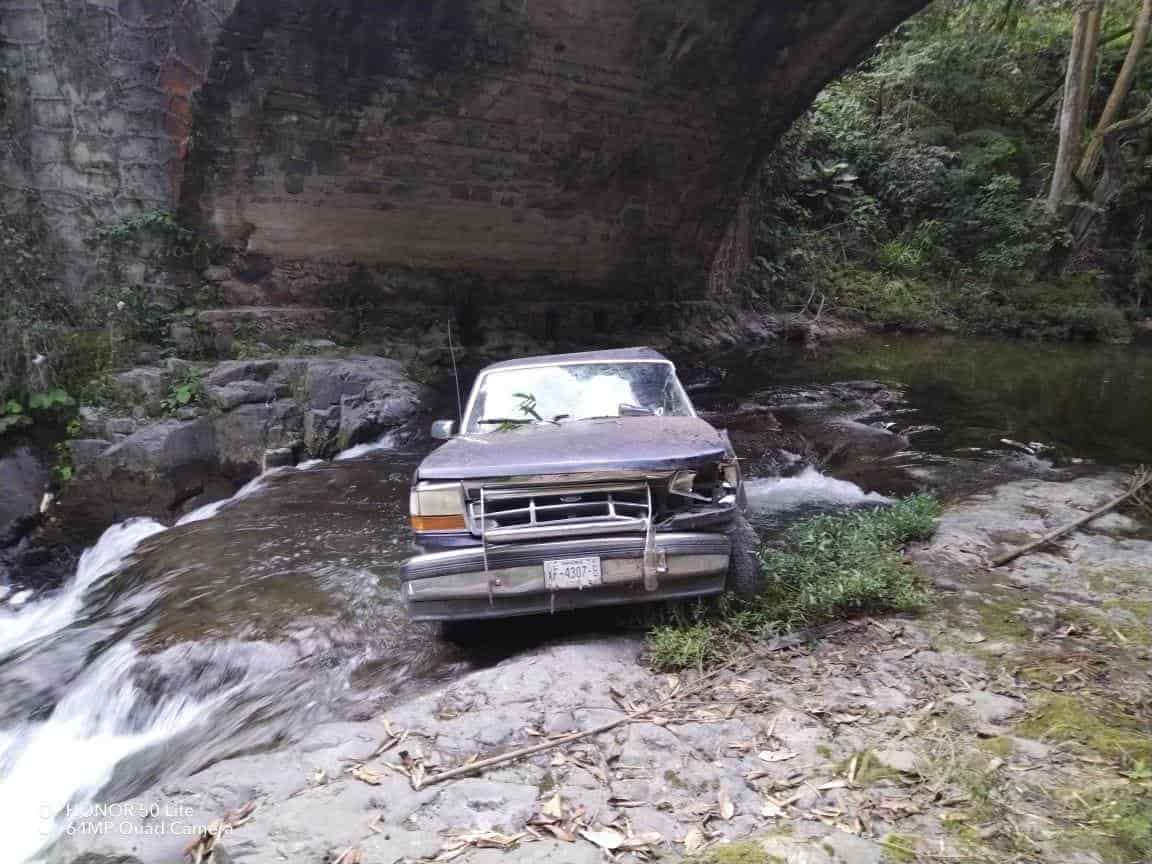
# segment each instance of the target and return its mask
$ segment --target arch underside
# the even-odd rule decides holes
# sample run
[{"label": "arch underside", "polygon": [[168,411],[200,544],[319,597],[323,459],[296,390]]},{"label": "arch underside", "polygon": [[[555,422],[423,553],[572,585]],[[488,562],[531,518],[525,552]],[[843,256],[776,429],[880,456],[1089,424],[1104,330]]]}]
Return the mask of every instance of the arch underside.
[{"label": "arch underside", "polygon": [[858,3],[749,0],[538,0],[534,2],[419,0],[240,0],[218,36],[206,82],[195,101],[190,153],[181,188],[181,207],[220,238],[259,260],[268,301],[301,300],[350,265],[386,282],[400,273],[427,274],[488,286],[527,284],[532,296],[704,297],[715,261],[739,262],[741,241],[733,218],[755,166],[818,90],[923,0]]}]

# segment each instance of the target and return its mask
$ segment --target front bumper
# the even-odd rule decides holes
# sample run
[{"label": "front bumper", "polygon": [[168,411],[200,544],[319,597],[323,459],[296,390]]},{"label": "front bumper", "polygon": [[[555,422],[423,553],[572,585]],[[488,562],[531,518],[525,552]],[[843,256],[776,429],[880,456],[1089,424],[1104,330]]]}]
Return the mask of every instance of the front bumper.
[{"label": "front bumper", "polygon": [[[533,614],[597,606],[636,603],[717,594],[723,590],[731,552],[730,541],[725,533],[657,533],[654,538],[657,557],[663,568],[655,591],[644,590],[644,536],[594,537],[560,541],[501,545],[469,548],[421,555],[408,560],[401,568],[402,596],[414,620],[463,620]],[[547,560],[599,556],[604,584],[589,589],[550,590],[545,587],[543,562]]]}]

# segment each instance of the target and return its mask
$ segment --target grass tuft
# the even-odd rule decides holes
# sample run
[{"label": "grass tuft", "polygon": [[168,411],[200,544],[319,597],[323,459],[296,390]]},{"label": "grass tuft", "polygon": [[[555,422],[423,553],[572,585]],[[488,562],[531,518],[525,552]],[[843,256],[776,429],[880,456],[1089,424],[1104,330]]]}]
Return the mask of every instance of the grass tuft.
[{"label": "grass tuft", "polygon": [[760,555],[770,583],[760,596],[748,599],[726,598],[712,606],[699,606],[689,615],[680,613],[650,630],[649,645],[652,664],[660,670],[703,668],[727,653],[735,641],[768,637],[796,629],[867,614],[911,611],[922,606],[928,596],[918,572],[903,560],[901,550],[907,543],[931,537],[941,507],[931,496],[916,495],[887,508],[811,518],[788,529],[777,544],[766,547]]}]

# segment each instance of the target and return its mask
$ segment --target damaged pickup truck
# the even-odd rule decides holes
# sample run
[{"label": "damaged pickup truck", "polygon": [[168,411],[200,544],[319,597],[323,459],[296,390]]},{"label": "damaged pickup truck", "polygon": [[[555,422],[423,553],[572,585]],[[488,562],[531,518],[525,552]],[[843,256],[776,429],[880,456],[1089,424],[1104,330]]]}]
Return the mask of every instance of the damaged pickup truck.
[{"label": "damaged pickup truck", "polygon": [[466,406],[459,435],[454,421],[438,421],[432,436],[448,440],[419,464],[411,493],[411,525],[423,553],[406,561],[401,570],[402,595],[413,619],[446,621],[490,618],[718,594],[726,588],[742,593],[756,593],[762,577],[756,554],[756,536],[743,514],[745,499],[739,467],[728,438],[697,416],[671,361],[651,349],[637,348],[529,358],[495,364],[480,372]]}]

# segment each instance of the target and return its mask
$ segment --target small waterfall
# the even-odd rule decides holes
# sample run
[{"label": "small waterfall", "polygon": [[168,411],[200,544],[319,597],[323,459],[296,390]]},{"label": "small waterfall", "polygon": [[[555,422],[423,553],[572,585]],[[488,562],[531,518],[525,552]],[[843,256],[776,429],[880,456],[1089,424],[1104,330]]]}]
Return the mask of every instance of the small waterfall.
[{"label": "small waterfall", "polygon": [[82,607],[84,596],[88,589],[102,578],[118,569],[142,541],[165,530],[165,526],[150,519],[131,519],[108,528],[98,542],[83,553],[74,578],[53,597],[25,605],[17,611],[10,611],[0,608],[0,659],[31,643],[64,629],[72,624]]},{"label": "small waterfall", "polygon": [[[160,697],[142,692],[132,675],[140,656],[130,644],[120,644],[103,653],[73,682],[47,718],[0,730],[0,813],[4,814],[3,860],[15,864],[32,860],[62,834],[69,824],[69,813],[93,803],[122,761],[208,721],[215,710],[253,683],[246,674],[214,694],[167,692]],[[20,650],[73,625],[83,609],[86,596],[107,577],[117,573],[143,541],[168,529],[151,519],[131,519],[109,528],[94,546],[84,552],[73,579],[57,594],[30,602],[18,610],[0,607],[0,665]],[[315,460],[294,467],[273,468],[240,489],[233,497],[203,506],[180,519],[179,526],[215,518],[222,510],[263,490],[269,477],[279,472],[308,470],[322,462]],[[340,461],[395,447],[394,431],[374,443],[356,446],[336,456]]]},{"label": "small waterfall", "polygon": [[868,493],[855,484],[827,476],[810,466],[793,476],[780,478],[753,479],[746,482],[749,510],[754,514],[774,514],[816,508],[824,510],[831,508],[888,503],[891,499],[877,493]]},{"label": "small waterfall", "polygon": [[334,461],[343,461],[358,458],[374,452],[395,449],[400,442],[401,437],[397,428],[386,433],[376,441],[351,447],[336,456]]},{"label": "small waterfall", "polygon": [[130,646],[120,645],[100,657],[58,703],[48,721],[0,732],[0,812],[5,813],[5,860],[17,862],[29,861],[70,824],[70,812],[91,802],[122,760],[191,728],[210,713],[214,703],[225,698],[223,693],[206,702],[175,693],[154,704],[134,683],[131,672],[138,655]]}]

